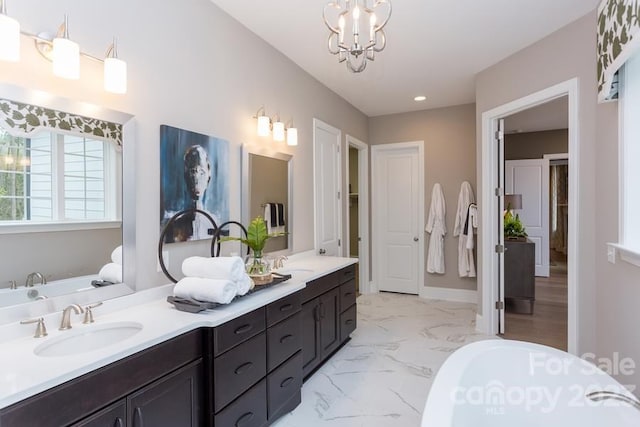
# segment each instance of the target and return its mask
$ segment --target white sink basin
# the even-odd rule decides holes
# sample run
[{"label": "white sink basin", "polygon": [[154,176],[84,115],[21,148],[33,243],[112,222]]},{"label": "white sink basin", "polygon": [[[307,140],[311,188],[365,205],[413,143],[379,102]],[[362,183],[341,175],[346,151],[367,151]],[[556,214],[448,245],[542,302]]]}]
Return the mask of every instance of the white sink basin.
[{"label": "white sink basin", "polygon": [[143,325],[136,322],[114,322],[116,323],[97,324],[89,326],[85,325],[79,325],[74,327],[71,331],[62,333],[60,336],[49,339],[35,348],[34,352],[37,356],[46,357],[59,357],[73,355],[93,351],[119,342],[127,339],[133,336],[142,330]]}]

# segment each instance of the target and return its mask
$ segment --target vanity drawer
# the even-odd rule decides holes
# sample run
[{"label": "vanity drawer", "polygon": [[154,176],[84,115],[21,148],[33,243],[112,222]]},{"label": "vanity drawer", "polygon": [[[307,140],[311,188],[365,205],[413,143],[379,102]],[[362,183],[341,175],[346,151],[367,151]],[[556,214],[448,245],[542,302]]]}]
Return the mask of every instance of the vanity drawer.
[{"label": "vanity drawer", "polygon": [[125,427],[126,417],[127,419],[126,408],[126,400],[122,400],[79,422],[72,425],[71,427]]},{"label": "vanity drawer", "polygon": [[323,294],[348,281],[355,278],[355,265],[352,265],[319,278],[308,283],[306,287],[302,290],[302,302],[304,303]]},{"label": "vanity drawer", "polygon": [[279,365],[301,349],[302,345],[302,332],[301,317],[300,312],[268,329],[267,332],[267,362],[268,372],[274,369]]},{"label": "vanity drawer", "polygon": [[214,361],[214,412],[218,412],[248,389],[266,375],[266,337],[264,333],[261,334],[240,345],[218,357]]},{"label": "vanity drawer", "polygon": [[356,283],[355,278],[345,283],[340,286],[340,312],[343,312],[350,307],[356,303]]},{"label": "vanity drawer", "polygon": [[302,301],[301,300],[302,295],[300,291],[295,293],[267,305],[266,310],[266,317],[267,327],[270,327],[282,320],[301,310]]},{"label": "vanity drawer", "polygon": [[266,380],[262,380],[249,391],[218,414],[214,416],[214,427],[261,427],[267,425],[267,391]]},{"label": "vanity drawer", "polygon": [[356,329],[357,323],[357,306],[353,305],[348,309],[340,315],[340,341],[343,342],[348,339],[350,334]]},{"label": "vanity drawer", "polygon": [[300,351],[285,363],[273,372],[268,375],[267,379],[268,401],[268,417],[271,422],[286,413],[291,411],[301,403],[301,393],[303,369],[302,364],[302,352]]},{"label": "vanity drawer", "polygon": [[261,308],[230,321],[218,327],[214,328],[213,335],[213,348],[214,356],[217,356],[265,330],[265,307]]}]

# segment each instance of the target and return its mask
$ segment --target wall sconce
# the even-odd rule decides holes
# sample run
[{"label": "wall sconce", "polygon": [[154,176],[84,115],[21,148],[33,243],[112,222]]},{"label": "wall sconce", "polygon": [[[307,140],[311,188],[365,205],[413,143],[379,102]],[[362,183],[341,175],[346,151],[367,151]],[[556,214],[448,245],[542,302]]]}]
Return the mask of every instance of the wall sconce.
[{"label": "wall sconce", "polygon": [[272,130],[273,132],[273,137],[274,141],[281,142],[285,141],[285,134],[286,136],[287,144],[290,146],[298,146],[297,129],[292,126],[293,120],[290,120],[287,125],[282,122],[278,114],[275,117],[275,121],[265,114],[265,109],[263,105],[257,112],[254,118],[257,119],[257,135],[263,137],[269,136]]},{"label": "wall sconce", "polygon": [[20,58],[20,25],[18,21],[12,18],[7,15],[5,0],[0,0],[0,60],[5,61],[18,62]]},{"label": "wall sconce", "polygon": [[115,41],[108,49],[104,60],[80,51],[79,45],[69,39],[68,18],[65,14],[64,22],[60,26],[54,40],[46,33],[41,33],[37,35],[21,31],[18,21],[6,15],[6,0],[0,0],[0,61],[8,61],[17,62],[20,58],[20,34],[24,35],[33,39],[37,49],[45,58],[53,62],[53,74],[66,79],[80,79],[80,56],[104,63],[104,87],[106,91],[118,94],[126,94],[127,86],[127,63],[117,58],[117,47]]}]

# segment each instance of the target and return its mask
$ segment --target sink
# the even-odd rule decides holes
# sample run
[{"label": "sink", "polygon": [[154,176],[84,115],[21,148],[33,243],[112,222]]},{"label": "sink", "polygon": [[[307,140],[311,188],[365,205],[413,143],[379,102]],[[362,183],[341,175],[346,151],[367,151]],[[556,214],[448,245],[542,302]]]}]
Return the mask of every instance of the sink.
[{"label": "sink", "polygon": [[59,357],[79,354],[92,351],[118,343],[131,337],[140,332],[143,328],[142,324],[135,322],[113,322],[115,323],[98,324],[89,326],[83,325],[78,325],[70,332],[65,332],[54,338],[49,339],[35,348],[34,352],[37,356],[46,357]]}]

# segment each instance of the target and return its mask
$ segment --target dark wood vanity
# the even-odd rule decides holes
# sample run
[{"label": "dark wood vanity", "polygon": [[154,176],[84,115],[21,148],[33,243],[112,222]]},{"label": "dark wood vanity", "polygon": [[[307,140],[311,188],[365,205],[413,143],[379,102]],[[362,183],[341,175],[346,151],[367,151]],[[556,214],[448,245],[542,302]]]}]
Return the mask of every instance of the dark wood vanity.
[{"label": "dark wood vanity", "polygon": [[0,410],[0,427],[59,427],[63,426],[86,427],[228,427],[232,426],[257,427],[268,425],[300,404],[303,378],[307,377],[348,340],[356,325],[355,264],[308,283],[306,288],[214,328],[200,328],[156,345]]}]

